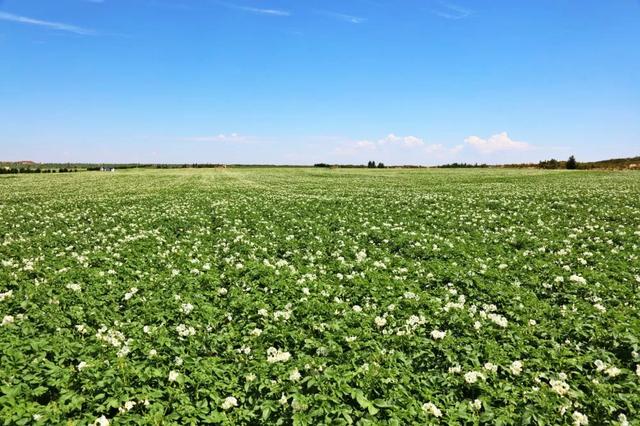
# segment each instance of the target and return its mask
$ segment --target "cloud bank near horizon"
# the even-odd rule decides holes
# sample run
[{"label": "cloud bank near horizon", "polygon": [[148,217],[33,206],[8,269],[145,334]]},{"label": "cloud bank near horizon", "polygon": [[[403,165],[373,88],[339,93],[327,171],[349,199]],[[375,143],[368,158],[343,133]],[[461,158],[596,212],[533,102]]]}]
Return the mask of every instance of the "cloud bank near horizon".
[{"label": "cloud bank near horizon", "polygon": [[[146,136],[137,143],[125,142],[130,148],[152,144],[156,147],[150,152],[132,149],[130,157],[113,158],[107,154],[112,150],[107,144],[102,147],[105,158],[88,158],[82,153],[65,151],[55,152],[55,158],[47,158],[40,155],[30,158],[20,155],[20,160],[32,159],[39,162],[144,162],[189,163],[200,162],[294,164],[312,164],[320,162],[339,164],[363,164],[370,160],[381,161],[389,165],[433,165],[456,162],[478,162],[492,164],[527,161],[517,155],[535,149],[533,144],[512,139],[507,132],[501,132],[485,138],[470,136],[463,139],[464,143],[449,143],[432,142],[420,136],[391,133],[376,139],[352,139],[344,137],[304,137],[294,138],[262,137],[233,132],[184,136]],[[249,160],[249,151],[252,155],[261,155],[264,161]]]}]

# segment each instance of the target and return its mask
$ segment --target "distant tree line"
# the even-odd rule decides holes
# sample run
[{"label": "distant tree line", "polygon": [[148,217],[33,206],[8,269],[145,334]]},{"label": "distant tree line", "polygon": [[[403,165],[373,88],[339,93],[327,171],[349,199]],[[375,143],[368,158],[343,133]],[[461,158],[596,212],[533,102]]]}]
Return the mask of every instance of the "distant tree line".
[{"label": "distant tree line", "polygon": [[567,161],[561,161],[553,159],[542,161],[538,163],[537,167],[543,169],[564,169],[571,170],[582,169],[587,168],[586,165],[579,164],[576,160],[572,154]]},{"label": "distant tree line", "polygon": [[[308,166],[298,165],[237,164],[202,163],[180,164],[128,163],[124,164],[110,163],[45,163],[23,162],[0,162],[0,174],[57,173],[62,173],[82,171],[98,171],[104,168],[128,169],[137,168],[166,169],[191,168],[219,168],[223,167],[244,168],[302,168]],[[486,168],[490,167],[511,168],[570,169],[625,169],[640,170],[640,157],[621,158],[590,162],[578,162],[573,155],[567,160],[559,160],[553,159],[541,161],[537,163],[527,163],[492,165],[473,163],[461,163],[457,162],[435,166],[437,168]],[[366,165],[362,164],[339,164],[317,163],[313,167],[324,168],[387,168],[383,162],[368,161]],[[413,165],[398,165],[393,168],[425,168],[425,166]]]},{"label": "distant tree line", "polygon": [[476,163],[472,164],[468,163],[459,163],[455,163],[447,164],[436,166],[438,168],[485,168],[490,167],[486,164],[480,164]]},{"label": "distant tree line", "polygon": [[380,162],[376,165],[376,162],[374,161],[369,161],[367,165],[367,168],[385,168],[385,167],[384,163]]},{"label": "distant tree line", "polygon": [[557,159],[549,159],[551,160],[540,161],[538,164],[538,168],[545,169],[560,169],[565,168],[564,163],[563,165],[564,162],[556,160]]},{"label": "distant tree line", "polygon": [[577,166],[578,169],[631,169],[640,170],[640,157],[631,157],[629,158],[625,158],[611,159],[592,162],[584,163],[578,163]]},{"label": "distant tree line", "polygon": [[377,163],[374,161],[369,161],[366,166],[362,165],[338,164],[318,163],[314,164],[314,167],[323,168],[337,168],[335,167],[344,168],[386,168],[383,162]]},{"label": "distant tree line", "polygon": [[47,168],[30,168],[24,167],[20,168],[14,167],[2,167],[0,170],[0,174],[28,174],[51,173],[66,173],[77,172],[81,170],[73,168],[61,168],[57,169]]}]

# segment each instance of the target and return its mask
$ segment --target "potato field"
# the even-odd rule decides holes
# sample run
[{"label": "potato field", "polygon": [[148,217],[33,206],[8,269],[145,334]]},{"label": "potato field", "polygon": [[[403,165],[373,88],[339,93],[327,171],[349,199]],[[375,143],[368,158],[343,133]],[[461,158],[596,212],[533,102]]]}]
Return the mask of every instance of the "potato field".
[{"label": "potato field", "polygon": [[216,168],[0,176],[0,424],[130,425],[134,424],[319,425],[628,425],[640,420],[640,173],[485,169],[477,170],[400,169]]}]

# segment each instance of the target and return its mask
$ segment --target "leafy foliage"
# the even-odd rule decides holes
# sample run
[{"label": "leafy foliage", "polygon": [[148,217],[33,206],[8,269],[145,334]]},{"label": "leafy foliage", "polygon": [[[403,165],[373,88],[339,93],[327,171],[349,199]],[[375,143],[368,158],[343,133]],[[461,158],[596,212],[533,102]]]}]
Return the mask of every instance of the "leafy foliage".
[{"label": "leafy foliage", "polygon": [[489,424],[614,424],[637,421],[640,408],[640,337],[639,292],[640,180],[632,173],[478,169],[470,170],[264,169],[125,170],[114,173],[31,174],[0,177],[0,419],[6,424],[181,424]]}]

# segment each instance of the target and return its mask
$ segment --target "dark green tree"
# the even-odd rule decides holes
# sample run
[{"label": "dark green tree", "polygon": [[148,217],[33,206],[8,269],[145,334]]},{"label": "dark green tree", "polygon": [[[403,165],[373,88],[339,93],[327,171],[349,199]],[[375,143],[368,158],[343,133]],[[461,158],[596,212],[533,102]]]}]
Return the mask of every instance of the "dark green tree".
[{"label": "dark green tree", "polygon": [[570,170],[574,170],[577,169],[577,163],[574,156],[572,154],[567,161],[566,165],[566,169]]}]

